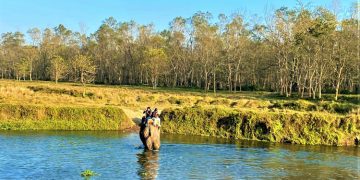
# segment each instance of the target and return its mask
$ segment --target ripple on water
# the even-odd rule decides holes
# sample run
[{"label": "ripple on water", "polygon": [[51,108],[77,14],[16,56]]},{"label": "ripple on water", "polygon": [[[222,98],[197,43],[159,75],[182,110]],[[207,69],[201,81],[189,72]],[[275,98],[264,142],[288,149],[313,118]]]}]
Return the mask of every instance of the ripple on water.
[{"label": "ripple on water", "polygon": [[315,179],[339,178],[354,179],[360,177],[359,164],[360,160],[357,147],[300,146],[248,141],[235,141],[214,138],[193,136],[162,135],[162,146],[160,151],[145,151],[139,147],[141,143],[137,133],[101,132],[44,131],[30,132],[19,132],[8,131],[0,133],[0,140],[2,147],[0,154],[0,179],[80,179],[80,172],[86,169],[90,169],[100,174],[96,179],[136,179],[140,178],[151,179],[216,179],[261,178],[293,178],[304,179],[308,178]]}]

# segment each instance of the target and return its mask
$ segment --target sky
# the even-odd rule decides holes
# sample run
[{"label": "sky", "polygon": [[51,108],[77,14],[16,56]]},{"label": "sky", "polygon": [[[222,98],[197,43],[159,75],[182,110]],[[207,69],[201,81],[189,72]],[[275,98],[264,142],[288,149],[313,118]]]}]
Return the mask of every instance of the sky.
[{"label": "sky", "polygon": [[[191,16],[198,11],[209,12],[216,16],[221,13],[228,15],[238,12],[244,14],[251,19],[256,13],[261,20],[267,13],[284,6],[292,8],[298,5],[297,0],[180,0],[84,0],[0,0],[0,33],[20,31],[24,33],[29,29],[35,27],[42,29],[49,27],[52,28],[60,24],[74,31],[80,31],[80,23],[85,29],[87,34],[95,32],[106,18],[113,17],[121,22],[133,20],[140,24],[146,24],[153,23],[158,31],[169,27],[169,23],[174,17],[181,16],[187,18]],[[360,0],[300,0],[305,4],[309,4],[310,7],[321,6],[332,9],[334,2],[337,2],[339,11],[343,11],[348,10],[352,3]]]}]

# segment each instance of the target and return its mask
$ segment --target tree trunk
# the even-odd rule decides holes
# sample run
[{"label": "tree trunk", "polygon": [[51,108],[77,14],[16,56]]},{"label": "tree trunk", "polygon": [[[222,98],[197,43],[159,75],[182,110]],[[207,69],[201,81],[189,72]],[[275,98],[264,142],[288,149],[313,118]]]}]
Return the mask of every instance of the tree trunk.
[{"label": "tree trunk", "polygon": [[319,99],[323,98],[322,97],[322,91],[321,93],[322,89],[322,86],[320,82],[319,85],[318,89],[319,87],[318,94]]},{"label": "tree trunk", "polygon": [[29,80],[32,81],[32,70],[33,72],[32,67],[32,60],[30,64],[29,76]]},{"label": "tree trunk", "polygon": [[216,93],[216,73],[214,69],[213,76],[213,92]]},{"label": "tree trunk", "polygon": [[82,83],[83,87],[83,97],[86,97],[86,88],[85,83]]},{"label": "tree trunk", "polygon": [[84,74],[82,70],[81,72],[80,76],[81,74],[80,81],[83,85],[85,83],[84,80]]},{"label": "tree trunk", "polygon": [[178,76],[176,71],[175,73],[176,69],[174,72],[174,77],[172,86],[175,87],[176,87],[177,83],[177,78]]},{"label": "tree trunk", "polygon": [[335,93],[335,101],[337,101],[338,100],[339,88],[340,83],[338,81],[336,86]]},{"label": "tree trunk", "polygon": [[232,75],[231,66],[229,63],[228,68],[229,73],[228,76],[228,84],[229,92],[233,91],[232,90]]},{"label": "tree trunk", "polygon": [[235,94],[237,91],[237,86],[238,78],[238,74],[236,71],[235,76],[234,85],[233,86]]},{"label": "tree trunk", "polygon": [[204,87],[205,92],[207,92],[208,88],[208,73],[206,69],[204,71],[204,76],[205,80],[204,84],[205,82]]},{"label": "tree trunk", "polygon": [[239,72],[238,77],[239,75],[238,79],[239,87],[239,92],[243,91],[242,90],[241,83],[241,76]]}]

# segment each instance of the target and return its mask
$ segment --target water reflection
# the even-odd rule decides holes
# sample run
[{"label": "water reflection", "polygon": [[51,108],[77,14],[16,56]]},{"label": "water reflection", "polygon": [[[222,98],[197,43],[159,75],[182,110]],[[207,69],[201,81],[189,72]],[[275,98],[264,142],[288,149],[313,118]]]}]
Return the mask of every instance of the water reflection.
[{"label": "water reflection", "polygon": [[0,154],[0,179],[42,179],[46,177],[50,179],[78,179],[84,168],[93,170],[102,175],[93,177],[93,179],[217,179],[343,179],[360,179],[360,147],[309,146],[273,143],[256,141],[236,140],[207,137],[162,134],[162,147],[159,152],[147,151],[135,148],[142,144],[137,133],[123,133],[116,131],[0,131],[0,140],[2,147]]},{"label": "water reflection", "polygon": [[4,131],[0,130],[0,136],[7,137],[17,137],[19,136],[32,138],[35,137],[56,137],[54,136],[63,137],[76,137],[74,138],[83,137],[92,137],[102,139],[115,139],[122,138],[129,135],[120,131],[77,131],[59,130],[53,131],[55,130],[31,130],[11,131]]},{"label": "water reflection", "polygon": [[266,142],[262,141],[246,140],[233,139],[219,138],[203,136],[183,135],[167,134],[163,134],[161,139],[163,143],[186,144],[235,144],[237,149],[246,148],[263,148],[267,149],[271,151],[276,151],[280,149],[285,149],[295,153],[299,151],[306,151],[322,153],[329,154],[341,154],[353,156],[360,157],[360,147],[345,147],[347,146],[341,147],[335,146],[313,145],[310,146],[306,145],[287,144],[279,143]]},{"label": "water reflection", "polygon": [[140,166],[137,172],[140,178],[143,179],[156,179],[158,174],[159,165],[158,158],[158,151],[145,151],[145,150],[141,153],[137,154],[138,161],[137,161]]}]

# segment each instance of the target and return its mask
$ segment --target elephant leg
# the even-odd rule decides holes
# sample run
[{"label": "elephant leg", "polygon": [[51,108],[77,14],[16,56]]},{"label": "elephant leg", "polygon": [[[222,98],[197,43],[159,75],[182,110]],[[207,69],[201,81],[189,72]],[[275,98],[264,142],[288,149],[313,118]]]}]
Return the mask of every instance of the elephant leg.
[{"label": "elephant leg", "polygon": [[158,128],[157,127],[153,127],[152,130],[153,133],[151,137],[152,139],[153,144],[153,148],[154,150],[158,150],[160,147],[160,133]]},{"label": "elephant leg", "polygon": [[142,126],[139,133],[140,137],[141,140],[143,144],[146,148],[148,147],[147,144],[146,140],[149,138],[149,127]]},{"label": "elephant leg", "polygon": [[155,140],[153,144],[153,148],[154,150],[158,150],[160,147],[160,142],[157,138],[157,140]]},{"label": "elephant leg", "polygon": [[153,143],[151,137],[148,137],[146,140],[146,148],[150,150],[153,150]]}]

